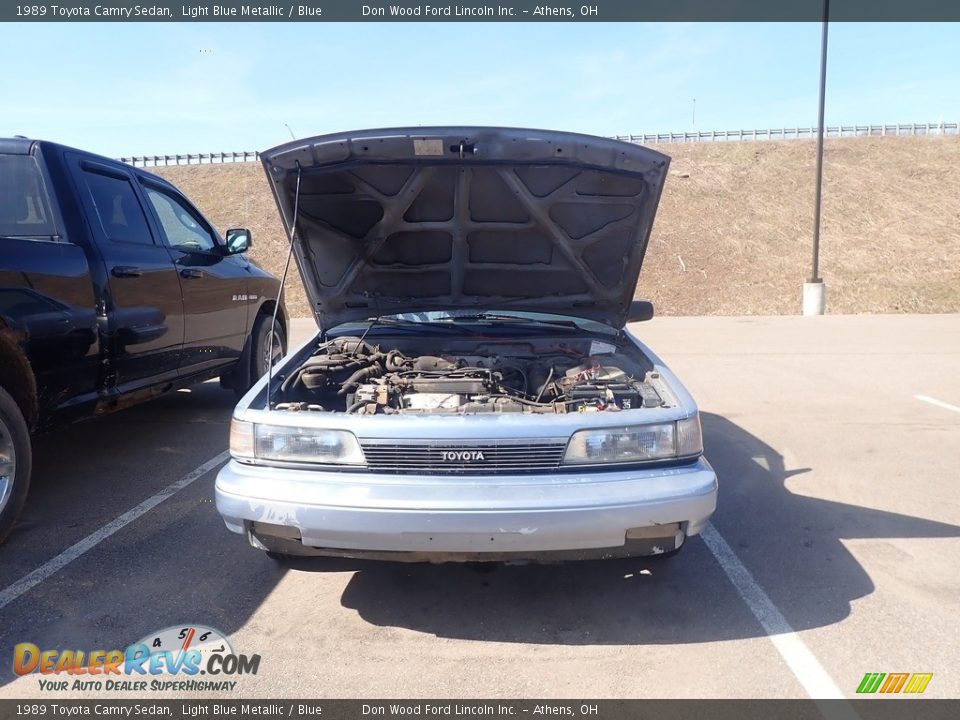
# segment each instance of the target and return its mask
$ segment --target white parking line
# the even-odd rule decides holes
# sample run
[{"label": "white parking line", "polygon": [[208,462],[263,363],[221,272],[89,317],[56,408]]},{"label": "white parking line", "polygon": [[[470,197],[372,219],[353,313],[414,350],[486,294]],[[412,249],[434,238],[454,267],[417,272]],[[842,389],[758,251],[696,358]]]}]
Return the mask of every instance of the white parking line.
[{"label": "white parking line", "polygon": [[960,413],[960,407],[923,395],[914,395],[914,398],[934,405],[945,409]]},{"label": "white parking line", "polygon": [[229,458],[229,451],[224,451],[201,465],[183,477],[84,538],[20,579],[0,592],[0,610],[7,605],[63,568],[124,527],[142,516],[158,505],[212,470]]},{"label": "white parking line", "polygon": [[711,523],[700,533],[705,543],[753,614],[770,637],[772,643],[810,697],[816,699],[844,699],[844,695],[817,659],[796,633],[769,597],[740,560],[733,550]]}]

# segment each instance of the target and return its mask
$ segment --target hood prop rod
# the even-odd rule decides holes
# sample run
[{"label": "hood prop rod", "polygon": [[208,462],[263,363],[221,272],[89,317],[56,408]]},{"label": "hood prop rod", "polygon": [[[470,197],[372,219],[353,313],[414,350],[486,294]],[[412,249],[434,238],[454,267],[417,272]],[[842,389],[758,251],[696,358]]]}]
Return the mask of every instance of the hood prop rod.
[{"label": "hood prop rod", "polygon": [[299,209],[300,188],[302,172],[302,167],[299,160],[296,160],[297,176],[292,220],[290,224],[289,247],[273,311],[271,323],[270,344],[268,359],[268,368],[266,389],[267,395],[267,411],[273,410],[273,401],[271,389],[272,383],[273,357],[273,343],[275,336],[277,317],[293,251],[296,232],[296,227]]}]

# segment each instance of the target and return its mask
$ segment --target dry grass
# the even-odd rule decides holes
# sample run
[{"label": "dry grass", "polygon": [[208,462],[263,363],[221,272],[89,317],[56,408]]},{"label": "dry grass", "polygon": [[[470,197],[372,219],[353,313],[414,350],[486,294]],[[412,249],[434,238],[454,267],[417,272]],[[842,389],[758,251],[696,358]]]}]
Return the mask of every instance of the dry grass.
[{"label": "dry grass", "polygon": [[[815,143],[808,141],[670,145],[660,148],[674,158],[636,295],[653,300],[660,315],[797,314],[800,308],[801,285],[810,271]],[[821,271],[827,285],[829,313],[960,312],[960,137],[839,139],[826,142]],[[287,243],[260,164],[158,168],[158,172],[182,188],[221,230],[233,226],[250,226],[255,236],[252,259],[276,274],[281,273]],[[288,286],[287,306],[293,316],[310,314],[297,276]]]}]

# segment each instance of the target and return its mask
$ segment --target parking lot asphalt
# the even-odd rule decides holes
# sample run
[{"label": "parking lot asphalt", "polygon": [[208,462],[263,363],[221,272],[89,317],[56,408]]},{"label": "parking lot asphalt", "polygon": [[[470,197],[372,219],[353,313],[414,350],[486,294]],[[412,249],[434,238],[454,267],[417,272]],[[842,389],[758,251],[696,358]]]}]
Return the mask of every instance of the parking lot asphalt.
[{"label": "parking lot asphalt", "polygon": [[[865,672],[933,672],[925,697],[960,697],[960,497],[957,470],[960,446],[960,315],[739,318],[658,318],[635,329],[683,380],[701,406],[707,456],[720,476],[720,505],[710,530],[669,561],[628,560],[539,566],[434,566],[322,560],[279,566],[225,530],[213,504],[215,469],[226,447],[233,396],[210,382],[99,420],[83,423],[35,439],[35,479],[21,523],[0,551],[0,697],[42,697],[37,675],[15,677],[11,663],[14,644],[30,641],[42,649],[114,649],[168,626],[200,623],[225,632],[238,652],[262,656],[258,674],[239,678],[233,697],[756,697],[853,696]],[[313,321],[295,321],[294,340],[306,337]],[[77,691],[45,695],[62,698],[97,695]]]}]

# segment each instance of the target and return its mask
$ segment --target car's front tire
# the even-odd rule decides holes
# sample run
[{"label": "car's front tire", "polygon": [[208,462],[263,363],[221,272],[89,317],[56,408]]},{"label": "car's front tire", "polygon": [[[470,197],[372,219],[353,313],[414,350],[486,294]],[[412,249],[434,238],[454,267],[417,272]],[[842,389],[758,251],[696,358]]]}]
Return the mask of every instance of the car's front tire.
[{"label": "car's front tire", "polygon": [[25,503],[30,483],[32,459],[29,431],[23,415],[15,401],[4,389],[0,388],[0,544],[4,541],[12,529]]}]

